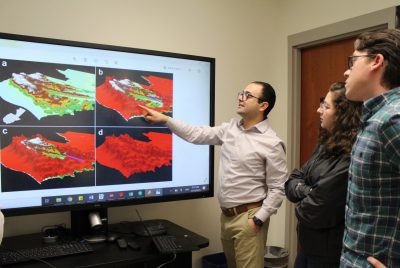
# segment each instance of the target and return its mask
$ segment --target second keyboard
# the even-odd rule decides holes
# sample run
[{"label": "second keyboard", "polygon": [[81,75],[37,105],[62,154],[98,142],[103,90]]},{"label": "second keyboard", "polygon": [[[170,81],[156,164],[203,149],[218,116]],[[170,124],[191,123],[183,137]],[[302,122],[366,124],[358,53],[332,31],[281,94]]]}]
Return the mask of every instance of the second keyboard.
[{"label": "second keyboard", "polygon": [[86,242],[68,242],[70,243],[65,243],[45,246],[41,247],[33,248],[18,250],[10,250],[0,249],[0,264],[2,265],[18,263],[38,259],[47,259],[55,257],[65,256],[86,253],[93,252],[92,246]]}]

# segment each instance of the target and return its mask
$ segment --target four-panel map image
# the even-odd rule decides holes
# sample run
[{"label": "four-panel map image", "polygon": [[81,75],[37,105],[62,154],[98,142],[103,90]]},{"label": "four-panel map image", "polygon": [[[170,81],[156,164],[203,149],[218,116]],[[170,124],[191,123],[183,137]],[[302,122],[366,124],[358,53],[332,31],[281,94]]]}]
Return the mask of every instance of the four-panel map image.
[{"label": "four-panel map image", "polygon": [[150,125],[143,118],[143,111],[139,104],[171,116],[173,112],[173,73],[167,73],[146,71],[35,62],[4,59],[0,59],[0,123],[1,129],[0,138],[1,186],[3,192],[60,188],[166,181],[172,181],[172,134],[169,129],[161,125]]}]

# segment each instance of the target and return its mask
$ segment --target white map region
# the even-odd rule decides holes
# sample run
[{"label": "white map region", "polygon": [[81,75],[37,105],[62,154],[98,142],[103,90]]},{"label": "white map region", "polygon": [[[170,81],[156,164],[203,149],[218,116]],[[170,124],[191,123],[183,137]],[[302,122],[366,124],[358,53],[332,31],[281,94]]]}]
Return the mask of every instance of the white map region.
[{"label": "white map region", "polygon": [[6,124],[10,124],[16,122],[14,121],[19,121],[21,116],[26,110],[22,108],[18,108],[15,114],[11,113],[7,114],[4,118],[3,116],[3,122]]}]

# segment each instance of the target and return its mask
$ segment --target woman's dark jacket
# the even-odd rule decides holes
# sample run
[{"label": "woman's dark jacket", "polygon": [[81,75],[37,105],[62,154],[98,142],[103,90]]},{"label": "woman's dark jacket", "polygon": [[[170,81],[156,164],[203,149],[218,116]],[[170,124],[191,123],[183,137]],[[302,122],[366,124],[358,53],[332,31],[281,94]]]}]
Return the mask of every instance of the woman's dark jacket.
[{"label": "woman's dark jacket", "polygon": [[350,156],[349,154],[324,158],[322,155],[322,146],[318,145],[308,162],[302,167],[293,171],[285,185],[285,191],[288,199],[292,202],[297,203],[295,210],[298,221],[298,233],[300,246],[304,253],[310,256],[318,257],[329,260],[336,260],[340,257],[342,245],[342,241],[344,229],[344,218]]}]

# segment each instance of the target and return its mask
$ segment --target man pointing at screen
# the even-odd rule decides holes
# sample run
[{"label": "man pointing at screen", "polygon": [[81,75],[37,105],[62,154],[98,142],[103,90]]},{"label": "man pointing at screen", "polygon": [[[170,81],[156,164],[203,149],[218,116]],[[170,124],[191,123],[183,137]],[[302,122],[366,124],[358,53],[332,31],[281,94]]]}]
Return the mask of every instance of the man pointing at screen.
[{"label": "man pointing at screen", "polygon": [[267,118],[275,103],[276,96],[274,90],[268,83],[256,81],[251,83],[242,91],[238,95],[237,113],[241,116],[241,119],[235,118],[226,123],[214,127],[204,126],[200,127],[192,126],[145,107],[141,106],[145,111],[144,117],[146,121],[153,123],[163,123],[176,135],[189,142],[196,144],[221,145],[219,172],[218,176],[219,182],[218,197],[221,209],[221,240],[229,268],[258,267],[264,267],[264,253],[270,216],[276,213],[284,198],[284,184],[287,178],[287,167],[284,143],[276,134],[269,125]]}]

